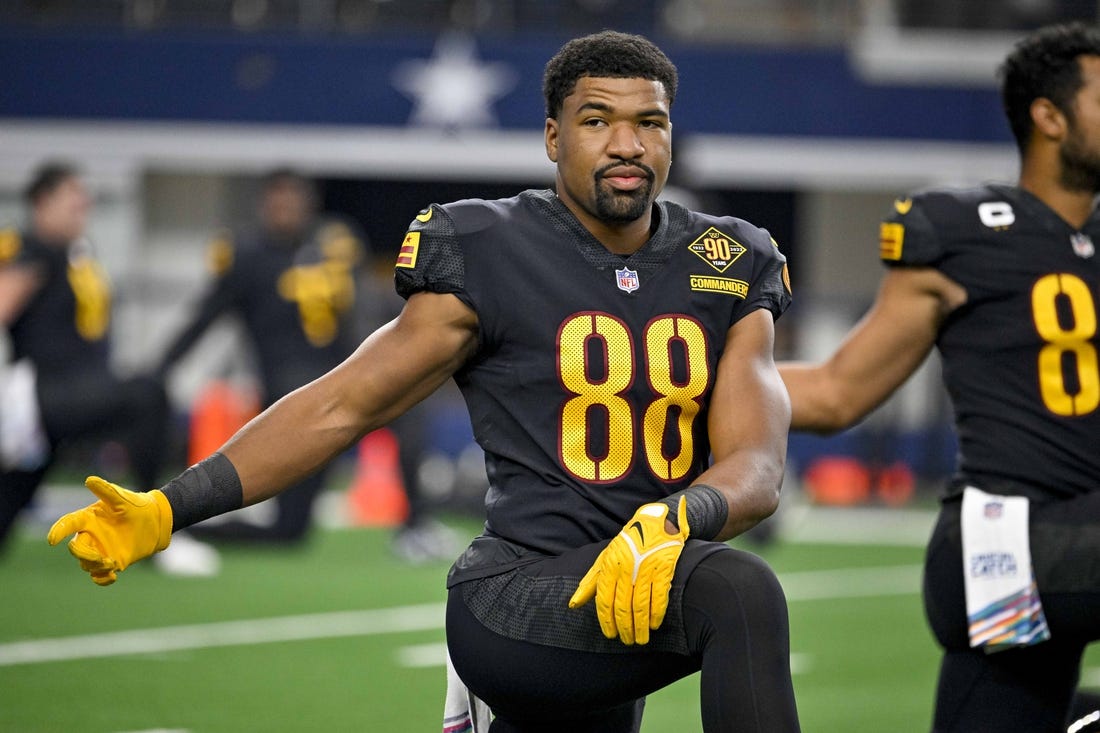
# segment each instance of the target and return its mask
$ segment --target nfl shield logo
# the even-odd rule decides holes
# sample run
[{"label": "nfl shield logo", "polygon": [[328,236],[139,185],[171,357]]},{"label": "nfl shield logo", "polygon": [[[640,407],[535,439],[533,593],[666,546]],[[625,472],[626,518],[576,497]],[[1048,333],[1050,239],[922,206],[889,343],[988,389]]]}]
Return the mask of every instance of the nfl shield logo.
[{"label": "nfl shield logo", "polygon": [[626,268],[615,270],[616,280],[618,288],[628,293],[639,289],[639,278],[637,272]]},{"label": "nfl shield logo", "polygon": [[990,501],[985,504],[983,510],[984,516],[989,519],[998,519],[1002,516],[1003,510],[1003,503],[995,501]]},{"label": "nfl shield logo", "polygon": [[1071,235],[1071,241],[1074,251],[1079,257],[1087,259],[1092,257],[1095,253],[1094,243],[1088,235],[1079,232]]}]

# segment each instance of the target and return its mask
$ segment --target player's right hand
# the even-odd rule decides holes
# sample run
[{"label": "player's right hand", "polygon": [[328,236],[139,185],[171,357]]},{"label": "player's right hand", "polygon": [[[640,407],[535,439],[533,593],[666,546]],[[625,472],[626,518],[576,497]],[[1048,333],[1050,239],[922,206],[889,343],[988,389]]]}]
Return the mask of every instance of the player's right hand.
[{"label": "player's right hand", "polygon": [[648,644],[651,631],[659,628],[666,614],[674,571],[689,534],[686,500],[682,495],[678,503],[678,532],[668,532],[665,521],[670,508],[662,503],[652,503],[641,506],[624,528],[603,550],[581,581],[569,602],[569,608],[578,608],[594,598],[598,621],[605,636],[612,639],[618,636],[624,644]]},{"label": "player's right hand", "polygon": [[52,525],[46,538],[50,545],[56,545],[65,538],[75,533],[75,537],[68,543],[69,552],[79,560],[81,566],[96,584],[105,586],[115,582],[117,574],[136,562],[168,547],[172,530],[172,509],[165,495],[158,490],[142,493],[133,492],[95,476],[89,476],[84,483],[99,500],[93,504],[63,516]]}]

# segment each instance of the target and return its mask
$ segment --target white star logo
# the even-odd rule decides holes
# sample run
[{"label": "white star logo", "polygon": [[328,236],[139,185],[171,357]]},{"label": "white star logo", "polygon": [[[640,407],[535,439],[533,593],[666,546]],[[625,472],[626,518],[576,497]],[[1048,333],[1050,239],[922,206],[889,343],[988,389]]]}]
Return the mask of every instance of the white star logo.
[{"label": "white star logo", "polygon": [[393,86],[414,102],[409,124],[454,130],[458,129],[495,126],[498,120],[492,109],[492,102],[513,89],[518,79],[518,73],[509,65],[497,62],[487,63],[477,60],[474,40],[469,36],[458,34],[444,34],[437,40],[431,60],[406,60],[397,65],[392,76]]}]

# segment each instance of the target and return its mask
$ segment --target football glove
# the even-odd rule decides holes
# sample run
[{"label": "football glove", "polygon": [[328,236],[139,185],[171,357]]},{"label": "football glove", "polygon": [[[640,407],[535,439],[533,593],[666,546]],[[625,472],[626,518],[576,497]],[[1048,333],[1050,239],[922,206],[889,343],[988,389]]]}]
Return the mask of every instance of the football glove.
[{"label": "football glove", "polygon": [[116,582],[117,574],[135,562],[169,546],[172,529],[172,510],[167,498],[159,489],[144,493],[133,492],[94,476],[86,478],[85,485],[100,500],[84,508],[67,514],[56,521],[49,530],[46,541],[55,546],[66,537],[75,533],[75,537],[68,543],[69,550],[96,584],[104,586]]},{"label": "football glove", "polygon": [[626,645],[649,643],[650,631],[659,628],[666,614],[671,583],[676,564],[689,534],[685,499],[681,496],[678,507],[678,533],[672,534],[666,530],[666,517],[670,507],[661,503],[646,504],[639,508],[631,519],[601,553],[580,582],[569,603],[569,608],[576,608],[595,598],[597,615],[602,631],[607,638],[618,637]]}]

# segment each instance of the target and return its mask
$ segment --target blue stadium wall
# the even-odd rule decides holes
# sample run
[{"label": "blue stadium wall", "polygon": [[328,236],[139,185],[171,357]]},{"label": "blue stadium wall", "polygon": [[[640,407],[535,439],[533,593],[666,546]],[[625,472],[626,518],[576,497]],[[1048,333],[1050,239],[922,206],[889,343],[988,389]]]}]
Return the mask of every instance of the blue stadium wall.
[{"label": "blue stadium wall", "polygon": [[[400,126],[408,121],[412,104],[391,82],[395,68],[403,61],[430,59],[436,39],[429,36],[371,37],[246,36],[233,34],[78,31],[38,31],[0,28],[0,117],[294,123]],[[662,44],[681,71],[681,86],[674,120],[679,133],[988,142],[1009,140],[994,89],[872,84],[858,78],[844,49],[701,46]],[[516,72],[517,84],[493,105],[502,129],[542,128],[541,74],[544,63],[564,39],[536,35],[477,39],[476,55],[481,61],[504,64]]]}]

